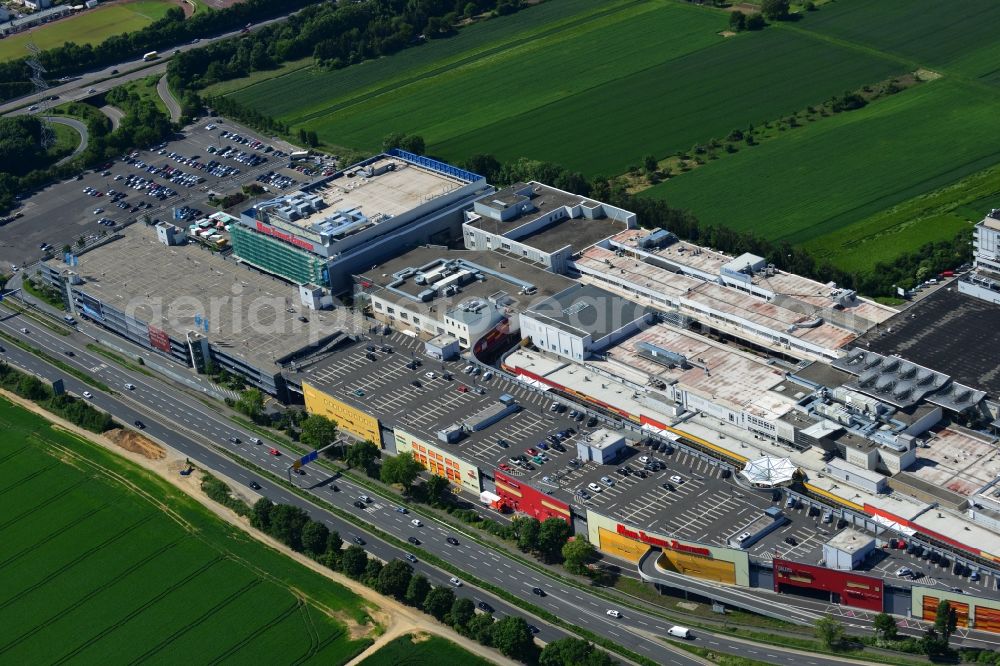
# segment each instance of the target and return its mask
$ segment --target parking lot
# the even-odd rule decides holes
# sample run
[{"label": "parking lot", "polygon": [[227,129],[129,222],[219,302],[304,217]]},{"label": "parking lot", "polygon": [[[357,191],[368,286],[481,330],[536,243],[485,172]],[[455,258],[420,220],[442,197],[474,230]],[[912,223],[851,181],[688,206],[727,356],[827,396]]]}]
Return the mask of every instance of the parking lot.
[{"label": "parking lot", "polygon": [[[174,140],[148,150],[134,151],[80,177],[52,185],[27,199],[18,211],[23,216],[4,227],[0,242],[0,265],[31,263],[49,253],[58,254],[64,245],[76,247],[80,238],[93,239],[112,230],[117,225],[146,214],[155,219],[171,219],[173,209],[182,208],[209,213],[216,210],[207,203],[212,191],[221,196],[240,190],[240,186],[255,182],[273,192],[289,191],[309,180],[308,176],[288,168],[288,154],[275,150],[266,150],[269,144],[253,133],[223,118],[207,120],[188,128]],[[221,135],[234,130],[240,139]]]}]

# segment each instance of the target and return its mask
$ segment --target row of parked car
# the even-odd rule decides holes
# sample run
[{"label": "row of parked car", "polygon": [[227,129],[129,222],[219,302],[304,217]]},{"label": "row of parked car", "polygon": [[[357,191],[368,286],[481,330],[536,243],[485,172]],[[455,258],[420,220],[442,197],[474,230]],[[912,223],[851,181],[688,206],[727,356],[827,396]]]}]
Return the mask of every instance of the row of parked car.
[{"label": "row of parked car", "polygon": [[279,189],[284,189],[295,185],[299,182],[286,175],[274,171],[270,171],[266,174],[263,174],[257,177],[257,181],[265,185]]}]

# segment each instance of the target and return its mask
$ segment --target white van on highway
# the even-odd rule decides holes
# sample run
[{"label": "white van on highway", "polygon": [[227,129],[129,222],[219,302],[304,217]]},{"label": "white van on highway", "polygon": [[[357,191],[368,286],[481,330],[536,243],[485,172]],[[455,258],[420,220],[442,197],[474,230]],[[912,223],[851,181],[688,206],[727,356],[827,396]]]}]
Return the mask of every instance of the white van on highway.
[{"label": "white van on highway", "polygon": [[687,639],[691,638],[690,629],[680,626],[673,626],[668,629],[667,633],[670,635],[678,638]]}]

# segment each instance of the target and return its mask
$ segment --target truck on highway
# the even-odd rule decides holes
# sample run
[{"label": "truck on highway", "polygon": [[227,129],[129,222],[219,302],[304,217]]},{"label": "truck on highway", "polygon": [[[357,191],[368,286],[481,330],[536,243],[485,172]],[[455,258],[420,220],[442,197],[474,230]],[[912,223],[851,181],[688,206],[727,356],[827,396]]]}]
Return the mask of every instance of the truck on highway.
[{"label": "truck on highway", "polygon": [[150,51],[143,56],[143,61],[152,61],[158,58],[158,51]]}]

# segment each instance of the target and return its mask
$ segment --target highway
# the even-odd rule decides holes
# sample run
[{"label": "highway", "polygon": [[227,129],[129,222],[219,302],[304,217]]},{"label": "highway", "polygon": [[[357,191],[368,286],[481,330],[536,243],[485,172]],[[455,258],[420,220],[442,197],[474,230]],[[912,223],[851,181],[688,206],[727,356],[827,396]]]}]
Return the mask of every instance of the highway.
[{"label": "highway", "polygon": [[[345,479],[333,477],[321,468],[309,468],[307,476],[293,476],[294,482],[309,493],[358,517],[357,523],[349,523],[237,464],[216,449],[223,448],[283,478],[292,459],[286,452],[277,457],[268,454],[269,445],[257,446],[248,443],[253,434],[238,428],[217,410],[160,380],[123,368],[85,349],[90,339],[81,331],[65,337],[49,331],[30,318],[0,310],[0,330],[19,338],[106,383],[116,394],[109,395],[87,386],[40,359],[3,340],[6,358],[13,364],[48,379],[63,378],[68,391],[80,396],[85,389],[94,393],[93,403],[128,425],[141,418],[149,435],[171,446],[198,463],[245,485],[255,479],[263,486],[260,493],[276,502],[298,505],[339,533],[349,544],[354,536],[363,536],[368,551],[384,560],[402,556],[404,552],[370,535],[365,528],[368,523],[404,541],[412,535],[421,541],[421,548],[450,562],[460,569],[519,596],[573,624],[606,637],[660,663],[677,665],[701,663],[661,641],[671,623],[657,616],[617,606],[584,590],[569,586],[501,552],[483,547],[461,532],[427,518],[419,529],[409,524],[412,516],[398,513],[392,503]],[[776,664],[802,665],[803,653],[756,645],[697,629],[692,642],[705,648],[740,655],[753,651],[755,658]],[[563,631],[512,607],[487,592],[465,585],[459,591],[477,600],[487,600],[500,614],[520,613],[540,629],[539,639],[549,641],[565,635]],[[446,584],[450,574],[421,564],[416,567],[436,584]],[[805,662],[812,666],[834,666],[845,661],[810,654]],[[355,508],[352,503],[363,493],[375,499],[364,511]],[[609,617],[605,612],[612,607],[621,611],[621,618]],[[545,597],[533,596],[531,589],[538,586],[547,592]],[[459,546],[449,545],[447,537],[458,539]],[[125,383],[135,384],[135,390],[125,390]],[[229,441],[230,436],[242,441],[238,445]]]},{"label": "highway", "polygon": [[[163,50],[159,59],[152,66],[141,57],[75,76],[71,80],[53,85],[45,90],[0,103],[0,115],[15,115],[29,113],[28,107],[35,104],[45,107],[41,103],[54,94],[60,96],[55,105],[83,99],[95,94],[104,92],[127,82],[154,74],[163,75],[174,52],[199,48],[207,44],[241,35],[242,30],[235,30],[230,32],[171,47]],[[283,16],[253,24],[253,29],[287,18]],[[118,70],[118,74],[113,74],[112,70]],[[95,93],[87,92],[93,88]]]}]

